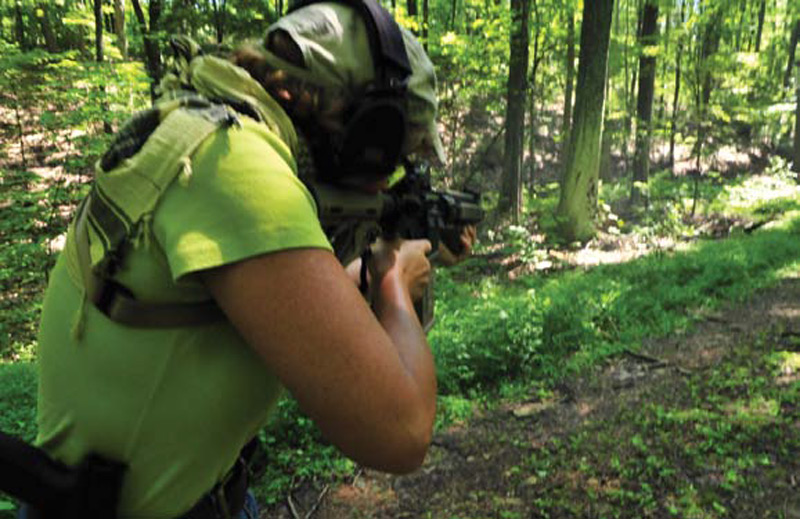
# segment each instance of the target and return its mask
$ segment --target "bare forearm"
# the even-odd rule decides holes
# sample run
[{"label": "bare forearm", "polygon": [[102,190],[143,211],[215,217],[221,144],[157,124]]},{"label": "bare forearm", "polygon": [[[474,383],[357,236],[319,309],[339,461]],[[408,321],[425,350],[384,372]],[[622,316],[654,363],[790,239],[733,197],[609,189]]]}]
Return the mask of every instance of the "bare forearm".
[{"label": "bare forearm", "polygon": [[437,391],[434,360],[410,297],[399,276],[390,273],[383,277],[380,283],[372,289],[372,298],[375,315],[391,339],[406,370],[417,386],[425,406],[424,415],[430,429],[435,416],[436,391]]}]

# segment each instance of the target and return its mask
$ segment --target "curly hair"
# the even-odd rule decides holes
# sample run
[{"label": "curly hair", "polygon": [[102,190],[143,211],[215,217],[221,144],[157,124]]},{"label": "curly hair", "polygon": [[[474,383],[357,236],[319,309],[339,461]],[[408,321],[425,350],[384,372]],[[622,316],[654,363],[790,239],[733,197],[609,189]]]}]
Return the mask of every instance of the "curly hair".
[{"label": "curly hair", "polygon": [[[241,47],[232,54],[231,61],[248,72],[272,97],[278,101],[287,113],[298,125],[301,129],[313,126],[325,133],[340,132],[343,128],[343,113],[347,104],[344,93],[334,92],[298,79],[285,72],[270,65],[265,58],[263,50],[256,45],[250,44]],[[291,38],[282,31],[272,32],[266,43],[271,53],[298,67],[305,67],[300,50]]]}]

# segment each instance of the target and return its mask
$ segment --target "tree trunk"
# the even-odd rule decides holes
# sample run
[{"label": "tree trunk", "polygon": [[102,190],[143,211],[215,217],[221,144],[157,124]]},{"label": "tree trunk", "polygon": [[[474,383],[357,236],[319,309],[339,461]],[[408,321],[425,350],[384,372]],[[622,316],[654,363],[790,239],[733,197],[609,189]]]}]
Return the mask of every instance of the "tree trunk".
[{"label": "tree trunk", "polygon": [[[671,38],[670,33],[672,22],[672,5],[666,14],[665,29],[663,39],[664,45],[663,50],[658,53],[664,56],[669,55]],[[659,108],[659,112],[656,118],[657,121],[663,121],[667,110],[666,89],[662,88],[660,92]],[[668,78],[668,59],[661,59],[661,71],[659,80],[662,85],[666,85]]]},{"label": "tree trunk", "polygon": [[[628,106],[627,114],[628,114],[628,127],[629,135],[633,130],[632,125],[634,108],[636,97],[639,69],[638,65],[639,61],[634,58],[632,68],[632,74],[627,102]],[[641,39],[643,16],[643,9],[642,0],[637,0],[637,14],[636,35],[635,37],[637,42]],[[642,53],[639,48],[636,53]]]},{"label": "tree trunk", "polygon": [[529,24],[531,0],[511,0],[512,28],[510,36],[509,76],[507,86],[507,102],[505,139],[504,170],[498,211],[502,214],[511,212],[514,222],[519,221],[522,205],[521,167],[523,147],[526,85],[529,56]]},{"label": "tree trunk", "polygon": [[[622,79],[623,99],[621,103],[624,109],[623,128],[622,127],[623,139],[621,147],[625,170],[627,171],[629,163],[628,156],[628,144],[630,132],[630,117],[631,112],[628,108],[628,102],[629,94],[628,89],[629,67],[629,47],[628,43],[630,23],[629,9],[625,9],[625,26],[623,52],[623,62],[624,74]],[[622,9],[622,4],[620,3],[617,8],[618,14]]]},{"label": "tree trunk", "polygon": [[584,2],[580,44],[579,63],[575,103],[565,170],[561,185],[561,192],[557,215],[560,222],[562,237],[569,241],[587,241],[595,234],[593,219],[596,211],[601,139],[602,135],[610,32],[613,9],[613,0],[595,0]]},{"label": "tree trunk", "polygon": [[704,34],[701,51],[701,67],[706,67],[702,74],[702,102],[704,107],[709,104],[714,81],[712,73],[707,68],[707,64],[710,58],[718,51],[721,34],[721,27],[723,15],[721,7],[712,15]]},{"label": "tree trunk", "polygon": [[[611,132],[607,125],[604,125],[602,133],[601,142],[599,166],[598,178],[602,181],[611,179]],[[605,100],[610,98],[611,79],[607,77],[605,87]],[[610,103],[606,102],[605,105],[603,117],[607,121],[609,117]]]},{"label": "tree trunk", "polygon": [[222,44],[224,37],[224,27],[226,8],[226,0],[211,0],[213,15],[213,21],[217,43],[218,44]]},{"label": "tree trunk", "polygon": [[566,64],[566,79],[563,114],[561,134],[562,138],[562,149],[561,154],[563,163],[568,145],[570,124],[572,115],[572,104],[574,80],[575,44],[575,24],[574,22],[575,14],[570,4],[567,8],[567,41]]},{"label": "tree trunk", "polygon": [[423,43],[424,49],[427,54],[429,48],[428,44],[429,24],[429,0],[423,0],[423,22],[422,31]]},{"label": "tree trunk", "polygon": [[798,44],[798,40],[800,40],[800,19],[796,20],[792,32],[788,52],[788,59],[783,83],[784,87],[788,87],[790,84],[791,76],[795,60],[796,49]]},{"label": "tree trunk", "polygon": [[145,65],[152,82],[151,85],[151,96],[155,97],[155,89],[161,77],[161,59],[160,52],[156,35],[158,31],[158,24],[161,12],[161,0],[150,0],[149,9],[148,9],[150,20],[149,28],[140,4],[140,0],[132,0],[133,6],[140,29],[143,35],[143,40],[145,52]]},{"label": "tree trunk", "polygon": [[761,42],[766,11],[766,0],[761,0],[759,8],[757,29],[755,43],[755,52],[760,52]]},{"label": "tree trunk", "polygon": [[796,96],[797,100],[794,139],[794,150],[793,171],[798,173],[798,178],[800,181],[800,59],[796,64]]},{"label": "tree trunk", "polygon": [[697,102],[697,136],[693,151],[696,161],[697,174],[700,174],[702,167],[702,153],[706,138],[707,131],[710,125],[708,118],[708,112],[714,80],[712,72],[708,65],[710,58],[718,51],[721,34],[721,25],[723,17],[723,12],[721,8],[717,8],[712,14],[704,31],[700,49],[698,73],[699,95]]},{"label": "tree trunk", "polygon": [[117,41],[123,60],[128,60],[128,49],[125,20],[125,0],[114,0],[114,8],[115,12],[114,21],[115,26],[114,29],[117,37]]},{"label": "tree trunk", "polygon": [[[681,35],[677,43],[674,93],[672,109],[670,136],[669,159],[670,168],[674,168],[675,158],[675,149],[676,129],[678,108],[680,103],[681,73],[682,57],[684,46],[683,36]],[[686,0],[682,0],[680,11],[680,26],[682,27],[684,23]]]},{"label": "tree trunk", "polygon": [[41,11],[41,16],[37,13],[39,17],[41,29],[45,40],[45,45],[48,52],[54,53],[58,51],[58,46],[55,34],[52,27],[50,6],[45,2],[39,2],[37,8]]},{"label": "tree trunk", "polygon": [[95,31],[95,48],[96,52],[95,56],[97,62],[102,63],[104,58],[103,39],[103,23],[102,0],[94,0]]},{"label": "tree trunk", "polygon": [[416,0],[407,0],[406,4],[407,8],[407,13],[409,17],[416,18],[416,17],[418,13]]},{"label": "tree trunk", "polygon": [[736,32],[735,43],[735,48],[736,52],[740,52],[742,47],[742,36],[743,32],[744,24],[747,8],[747,0],[738,0],[740,8],[739,20]]},{"label": "tree trunk", "polygon": [[633,205],[639,205],[642,201],[642,193],[636,182],[647,182],[649,175],[652,122],[652,112],[656,72],[656,59],[654,54],[648,50],[657,44],[658,28],[658,5],[657,0],[647,0],[643,8],[642,15],[643,19],[641,36],[639,41],[642,47],[639,64],[639,79],[637,103],[637,125],[633,177],[633,183],[631,191],[631,201]]},{"label": "tree trunk", "polygon": [[15,24],[16,40],[22,50],[29,50],[26,35],[24,20],[21,3],[20,0],[16,0],[15,5]]},{"label": "tree trunk", "polygon": [[534,32],[534,50],[532,62],[532,68],[530,76],[528,94],[529,124],[528,147],[529,163],[527,179],[528,178],[529,193],[534,193],[535,187],[536,161],[537,112],[536,101],[536,89],[538,69],[540,63],[543,57],[540,54],[540,39],[541,27],[537,5],[535,0],[533,2],[535,31]]}]

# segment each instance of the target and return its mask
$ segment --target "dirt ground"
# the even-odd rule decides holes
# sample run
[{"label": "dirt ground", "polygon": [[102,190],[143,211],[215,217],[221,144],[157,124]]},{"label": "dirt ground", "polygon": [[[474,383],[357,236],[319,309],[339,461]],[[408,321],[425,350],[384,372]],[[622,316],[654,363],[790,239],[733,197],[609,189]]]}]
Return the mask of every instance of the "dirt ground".
[{"label": "dirt ground", "polygon": [[[263,517],[336,519],[343,518],[429,518],[438,519],[552,517],[723,517],[800,519],[800,458],[796,451],[779,454],[777,446],[764,446],[760,451],[770,469],[752,468],[743,471],[749,484],[726,486],[725,475],[709,462],[709,468],[693,469],[676,457],[666,475],[676,470],[682,474],[662,479],[666,491],[653,493],[657,502],[639,507],[619,498],[625,488],[639,483],[625,480],[624,470],[597,469],[604,464],[604,448],[617,460],[617,445],[627,444],[639,432],[631,423],[631,414],[643,409],[689,406],[688,401],[709,380],[731,380],[716,374],[741,372],[756,365],[772,351],[800,351],[800,277],[785,279],[779,286],[760,292],[746,303],[709,315],[689,332],[645,343],[641,352],[624,354],[582,378],[566,382],[551,399],[508,402],[478,413],[469,423],[437,433],[425,465],[413,475],[393,477],[366,470],[349,482],[309,487],[297,491],[276,509],[267,511]],[[779,436],[790,446],[800,445],[800,418],[795,400],[781,403],[781,412],[789,418]],[[769,381],[776,388],[798,388],[798,368],[787,368]],[[588,439],[589,449],[555,447],[576,438]],[[695,508],[685,504],[687,498],[669,485],[689,489],[699,503]],[[690,431],[667,442],[695,442]],[[750,386],[727,393],[730,397],[754,391]],[[722,498],[703,498],[705,490]],[[748,379],[759,380],[754,371],[746,373]]]}]

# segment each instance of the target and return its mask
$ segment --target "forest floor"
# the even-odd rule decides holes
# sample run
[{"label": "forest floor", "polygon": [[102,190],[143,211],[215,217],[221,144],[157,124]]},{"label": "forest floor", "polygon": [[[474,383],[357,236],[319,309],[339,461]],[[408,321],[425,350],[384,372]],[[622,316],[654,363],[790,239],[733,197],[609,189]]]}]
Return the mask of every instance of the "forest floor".
[{"label": "forest floor", "polygon": [[437,433],[425,465],[413,474],[396,478],[364,469],[351,482],[303,487],[263,517],[288,518],[432,518],[436,519],[574,517],[667,517],[800,518],[800,410],[797,389],[800,369],[800,271],[798,277],[786,279],[776,287],[760,292],[745,303],[718,312],[697,325],[691,332],[645,343],[639,352],[622,355],[582,377],[568,381],[545,401],[535,397],[490,404],[467,422]]}]

